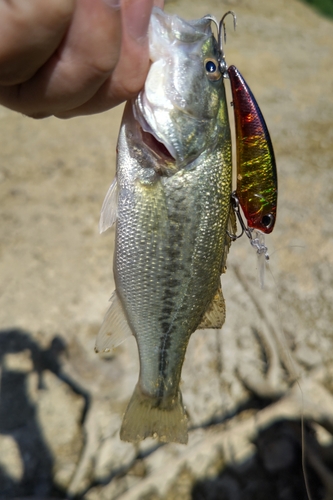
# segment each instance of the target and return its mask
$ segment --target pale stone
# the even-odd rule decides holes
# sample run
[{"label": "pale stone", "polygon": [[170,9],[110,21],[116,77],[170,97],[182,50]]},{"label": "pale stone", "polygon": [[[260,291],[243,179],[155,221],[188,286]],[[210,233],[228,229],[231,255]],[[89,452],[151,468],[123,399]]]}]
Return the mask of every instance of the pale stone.
[{"label": "pale stone", "polygon": [[23,474],[23,465],[22,460],[17,442],[12,436],[8,435],[0,435],[0,468],[8,475],[10,479],[18,482],[22,480]]}]

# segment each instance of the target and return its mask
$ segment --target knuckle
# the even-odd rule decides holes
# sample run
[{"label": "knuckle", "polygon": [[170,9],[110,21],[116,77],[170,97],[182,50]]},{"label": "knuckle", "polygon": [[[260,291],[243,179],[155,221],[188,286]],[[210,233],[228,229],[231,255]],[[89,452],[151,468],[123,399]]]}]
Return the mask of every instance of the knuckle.
[{"label": "knuckle", "polygon": [[47,15],[47,20],[48,16],[52,23],[56,20],[60,23],[64,22],[69,21],[73,13],[75,4],[74,0],[54,0],[47,3],[48,10],[47,14],[50,13],[50,17]]},{"label": "knuckle", "polygon": [[110,59],[108,58],[100,57],[97,59],[93,60],[90,64],[90,68],[93,74],[95,74],[97,78],[104,79],[108,78],[112,73],[114,69],[114,67],[116,63]]}]

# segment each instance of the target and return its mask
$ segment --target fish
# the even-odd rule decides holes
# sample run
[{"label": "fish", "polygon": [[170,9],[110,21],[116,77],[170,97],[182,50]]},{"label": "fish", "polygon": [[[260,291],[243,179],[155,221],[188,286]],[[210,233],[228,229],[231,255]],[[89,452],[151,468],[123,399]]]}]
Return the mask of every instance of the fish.
[{"label": "fish", "polygon": [[237,182],[236,195],[241,206],[249,227],[268,235],[273,231],[276,220],[278,185],[277,187],[277,173],[275,157],[271,139],[266,123],[258,104],[250,88],[244,78],[236,67],[232,65],[228,69],[232,93],[236,133],[237,171]]},{"label": "fish", "polygon": [[149,30],[150,69],[143,89],[135,99],[126,103],[118,139],[116,176],[109,189],[102,207],[100,225],[101,232],[115,224],[114,277],[116,288],[111,297],[111,303],[97,337],[95,352],[108,352],[133,334],[138,346],[140,366],[139,379],[125,413],[119,436],[124,441],[136,443],[151,436],[162,442],[175,442],[186,444],[188,440],[188,417],[179,387],[183,362],[190,337],[197,329],[222,327],[226,315],[220,277],[226,266],[226,259],[231,240],[226,231],[236,225],[230,203],[232,174],[231,139],[223,77],[219,68],[217,43],[212,33],[210,16],[189,22],[154,7]]}]

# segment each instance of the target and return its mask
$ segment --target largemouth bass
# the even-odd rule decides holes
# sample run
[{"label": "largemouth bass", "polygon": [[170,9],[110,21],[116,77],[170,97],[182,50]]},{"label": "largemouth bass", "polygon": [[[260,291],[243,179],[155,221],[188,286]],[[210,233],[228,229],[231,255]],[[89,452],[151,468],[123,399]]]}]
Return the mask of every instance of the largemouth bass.
[{"label": "largemouth bass", "polygon": [[219,68],[217,44],[211,30],[209,17],[189,22],[155,8],[150,23],[150,51],[151,65],[144,89],[134,101],[126,104],[118,142],[117,173],[103,204],[100,225],[101,232],[116,222],[116,239],[114,261],[114,274],[116,289],[111,298],[111,303],[96,341],[96,351],[107,351],[119,344],[126,336],[134,334],[138,345],[140,364],[140,376],[124,417],[120,434],[121,440],[137,442],[149,436],[157,437],[160,441],[186,443],[188,439],[187,418],[179,388],[182,365],[190,336],[198,328],[220,328],[224,322],[225,310],[220,281],[230,241],[226,232],[230,214],[231,174],[231,141],[223,79]]}]

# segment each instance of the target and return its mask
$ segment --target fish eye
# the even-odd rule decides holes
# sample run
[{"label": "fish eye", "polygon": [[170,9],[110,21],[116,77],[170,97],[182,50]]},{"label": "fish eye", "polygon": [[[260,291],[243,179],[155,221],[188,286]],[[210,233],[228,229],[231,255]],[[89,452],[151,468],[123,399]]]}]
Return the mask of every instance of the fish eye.
[{"label": "fish eye", "polygon": [[261,222],[263,226],[267,229],[268,229],[273,226],[274,220],[274,216],[271,214],[267,214],[263,216]]},{"label": "fish eye", "polygon": [[221,78],[222,74],[219,68],[219,64],[217,60],[216,59],[208,58],[209,59],[205,59],[204,64],[206,72],[206,74],[209,80],[213,81],[217,81]]},{"label": "fish eye", "polygon": [[212,73],[216,71],[216,65],[214,61],[210,60],[206,62],[206,70],[208,73]]}]

